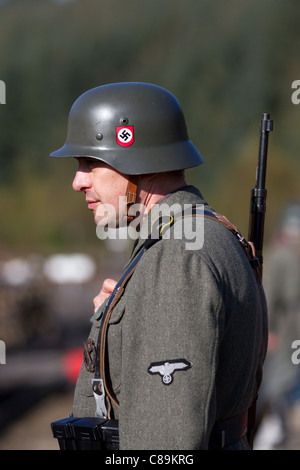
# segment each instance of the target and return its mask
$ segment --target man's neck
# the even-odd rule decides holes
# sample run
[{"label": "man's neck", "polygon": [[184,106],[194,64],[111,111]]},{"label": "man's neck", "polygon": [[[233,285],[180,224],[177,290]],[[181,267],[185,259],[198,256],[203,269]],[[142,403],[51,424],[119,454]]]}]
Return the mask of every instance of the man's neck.
[{"label": "man's neck", "polygon": [[172,192],[178,189],[187,185],[183,174],[179,172],[174,172],[170,173],[161,173],[152,175],[148,175],[141,177],[138,183],[138,202],[143,205],[144,215],[150,212],[151,208],[156,204],[162,199]]}]

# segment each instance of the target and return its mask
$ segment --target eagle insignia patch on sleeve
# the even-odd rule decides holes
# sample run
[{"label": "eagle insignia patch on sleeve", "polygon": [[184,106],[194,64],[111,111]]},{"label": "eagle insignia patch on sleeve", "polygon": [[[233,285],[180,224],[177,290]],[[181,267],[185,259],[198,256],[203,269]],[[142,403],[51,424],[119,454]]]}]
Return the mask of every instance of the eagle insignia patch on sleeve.
[{"label": "eagle insignia patch on sleeve", "polygon": [[150,364],[148,371],[151,374],[160,374],[162,378],[163,385],[170,385],[173,381],[173,374],[177,371],[190,369],[191,365],[189,362],[184,359],[178,359],[176,360],[171,360],[153,363]]}]

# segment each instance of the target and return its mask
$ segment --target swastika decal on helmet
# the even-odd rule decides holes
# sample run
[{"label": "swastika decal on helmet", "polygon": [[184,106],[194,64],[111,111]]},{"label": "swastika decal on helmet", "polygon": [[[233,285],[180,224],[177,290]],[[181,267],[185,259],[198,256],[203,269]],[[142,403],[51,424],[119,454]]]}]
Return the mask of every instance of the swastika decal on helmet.
[{"label": "swastika decal on helmet", "polygon": [[133,126],[129,126],[125,127],[116,127],[116,131],[117,143],[123,147],[127,147],[133,144],[134,140],[134,135]]}]

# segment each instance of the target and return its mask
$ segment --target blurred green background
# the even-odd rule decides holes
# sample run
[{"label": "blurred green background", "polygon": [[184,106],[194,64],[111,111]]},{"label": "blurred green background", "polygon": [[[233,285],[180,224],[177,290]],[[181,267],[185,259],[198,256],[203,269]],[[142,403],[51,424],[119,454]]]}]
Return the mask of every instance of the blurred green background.
[{"label": "blurred green background", "polygon": [[270,136],[267,184],[268,190],[266,232],[267,241],[276,226],[278,214],[286,201],[299,196],[299,183],[300,107],[291,103],[292,82],[300,78],[299,61],[299,31],[300,9],[298,0],[274,0],[228,1],[136,0],[71,0],[67,1],[35,0],[8,0],[0,2],[0,79],[6,83],[6,104],[0,105],[0,200],[1,207],[0,254],[38,252],[46,254],[59,251],[101,250],[101,242],[97,239],[93,220],[81,196],[73,192],[71,185],[77,162],[50,159],[47,155],[64,143],[69,110],[75,99],[86,90],[105,83],[123,81],[141,81],[152,82],[167,88],[177,96],[185,113],[190,137],[205,158],[205,165],[188,172],[189,181],[197,185],[211,204],[247,234],[250,190],[255,184],[260,119],[263,112],[269,112],[275,123],[274,131]]}]

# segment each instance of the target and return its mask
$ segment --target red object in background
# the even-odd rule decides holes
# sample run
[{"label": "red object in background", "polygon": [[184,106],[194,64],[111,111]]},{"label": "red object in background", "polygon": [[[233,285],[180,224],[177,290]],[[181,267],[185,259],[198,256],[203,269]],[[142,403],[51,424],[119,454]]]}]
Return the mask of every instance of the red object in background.
[{"label": "red object in background", "polygon": [[83,357],[83,352],[82,348],[73,348],[66,352],[63,357],[62,362],[63,360],[63,370],[65,377],[66,375],[67,380],[73,384],[76,383],[81,368]]}]

